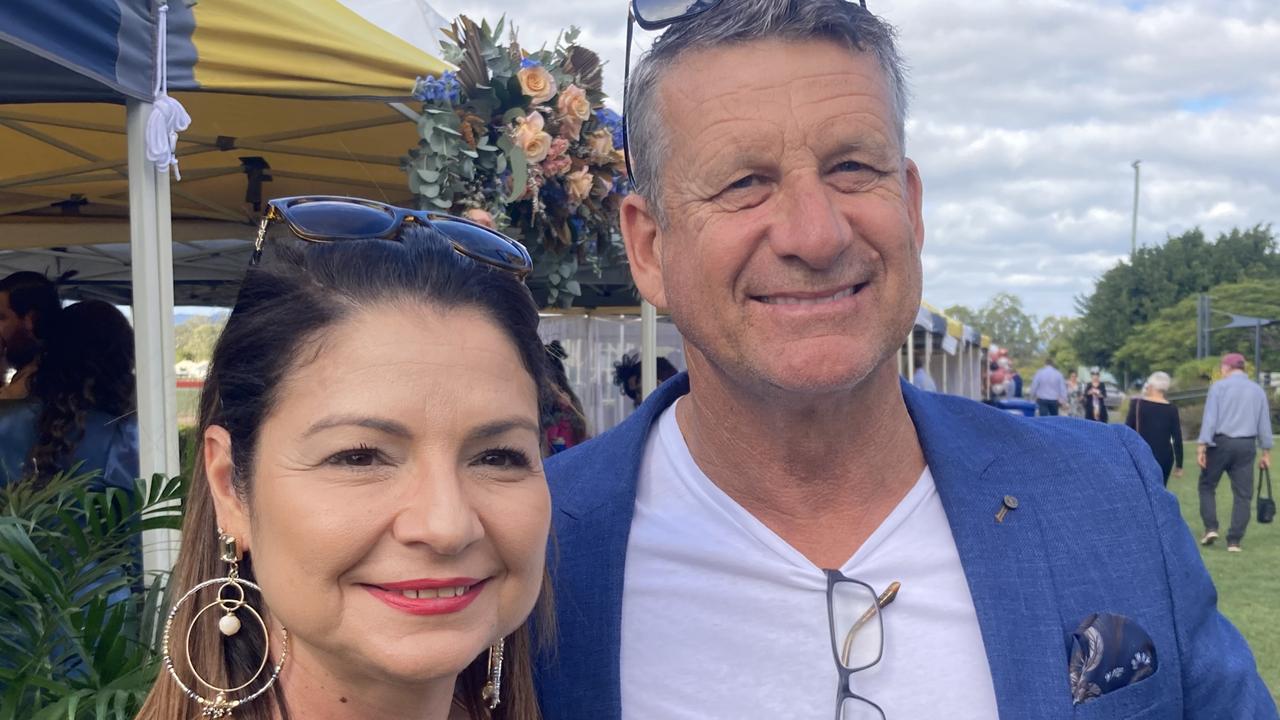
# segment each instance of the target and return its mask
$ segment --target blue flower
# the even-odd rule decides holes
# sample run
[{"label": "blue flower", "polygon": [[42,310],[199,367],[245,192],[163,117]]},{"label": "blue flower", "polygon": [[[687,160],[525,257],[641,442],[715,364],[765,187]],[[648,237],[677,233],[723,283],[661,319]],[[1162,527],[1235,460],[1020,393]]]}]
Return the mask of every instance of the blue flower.
[{"label": "blue flower", "polygon": [[447,101],[454,104],[461,99],[461,86],[457,79],[457,74],[453,72],[446,72],[438,78],[432,77],[418,78],[413,95],[424,102],[440,102]]},{"label": "blue flower", "polygon": [[609,130],[613,137],[613,143],[615,150],[624,147],[625,133],[625,125],[622,117],[616,112],[607,108],[600,108],[595,114],[597,120],[603,128]]},{"label": "blue flower", "polygon": [[520,65],[521,69],[526,69],[535,67],[539,67],[543,64],[541,62],[531,57],[527,57],[522,59]]}]

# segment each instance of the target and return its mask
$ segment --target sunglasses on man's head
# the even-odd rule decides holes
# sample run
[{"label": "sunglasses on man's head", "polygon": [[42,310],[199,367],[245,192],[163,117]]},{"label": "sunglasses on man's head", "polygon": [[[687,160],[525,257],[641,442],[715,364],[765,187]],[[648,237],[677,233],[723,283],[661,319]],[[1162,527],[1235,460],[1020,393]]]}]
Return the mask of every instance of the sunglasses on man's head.
[{"label": "sunglasses on man's head", "polygon": [[301,196],[270,200],[260,223],[251,264],[256,266],[261,258],[269,225],[274,222],[283,222],[294,235],[305,241],[321,243],[360,239],[395,239],[405,224],[415,224],[434,229],[448,240],[455,251],[480,263],[512,273],[522,279],[532,271],[532,260],[524,246],[497,231],[456,216],[435,212],[411,210],[365,199],[335,196]]},{"label": "sunglasses on man's head", "polygon": [[[644,30],[655,31],[702,14],[719,6],[723,0],[629,0],[625,57],[624,63],[623,108],[623,134],[624,156],[629,182],[633,189],[638,189],[635,182],[630,159],[629,134],[626,127],[627,119],[626,105],[629,86],[629,73],[631,50],[633,39],[633,25],[638,25]],[[861,8],[866,9],[866,0],[858,0]]]}]

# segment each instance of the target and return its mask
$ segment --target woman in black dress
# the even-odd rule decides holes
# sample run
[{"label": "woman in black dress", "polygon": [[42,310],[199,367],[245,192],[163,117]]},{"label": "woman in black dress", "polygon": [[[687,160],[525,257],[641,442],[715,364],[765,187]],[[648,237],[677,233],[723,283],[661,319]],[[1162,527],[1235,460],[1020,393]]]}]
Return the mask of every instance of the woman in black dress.
[{"label": "woman in black dress", "polygon": [[1170,376],[1163,372],[1155,372],[1145,383],[1142,396],[1132,398],[1125,424],[1137,431],[1151,448],[1154,456],[1161,468],[1163,481],[1167,485],[1171,469],[1175,468],[1178,476],[1182,474],[1183,446],[1179,415],[1176,407],[1167,400],[1165,395],[1170,385]]},{"label": "woman in black dress", "polygon": [[1084,386],[1081,393],[1081,402],[1083,406],[1084,418],[1104,423],[1108,422],[1108,411],[1106,405],[1106,386],[1101,380],[1099,371],[1095,368],[1091,374],[1090,383]]}]

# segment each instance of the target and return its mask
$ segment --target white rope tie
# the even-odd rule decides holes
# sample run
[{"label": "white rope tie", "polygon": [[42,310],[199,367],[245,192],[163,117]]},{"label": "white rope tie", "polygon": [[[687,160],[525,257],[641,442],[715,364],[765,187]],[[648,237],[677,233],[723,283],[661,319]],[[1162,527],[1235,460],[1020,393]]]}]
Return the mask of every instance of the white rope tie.
[{"label": "white rope tie", "polygon": [[148,121],[145,134],[146,157],[155,163],[158,170],[164,172],[172,165],[175,179],[181,181],[176,152],[178,132],[184,131],[190,126],[191,118],[181,103],[167,94],[167,17],[168,3],[159,6],[158,31],[158,42],[156,64],[157,79],[154,94],[153,109]]}]

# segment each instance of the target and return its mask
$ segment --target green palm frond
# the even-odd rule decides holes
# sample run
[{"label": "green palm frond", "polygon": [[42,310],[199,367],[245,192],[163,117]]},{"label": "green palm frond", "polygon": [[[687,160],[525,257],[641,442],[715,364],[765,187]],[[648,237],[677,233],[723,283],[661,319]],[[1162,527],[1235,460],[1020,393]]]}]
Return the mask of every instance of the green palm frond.
[{"label": "green palm frond", "polygon": [[94,489],[85,475],[64,475],[55,478],[43,489],[24,482],[0,489],[0,720],[127,720],[133,717],[159,671],[160,614],[167,605],[166,575],[161,573],[147,581],[141,567],[141,531],[180,528],[187,483],[180,478],[153,477],[150,482],[139,480],[131,493],[118,488]]}]

